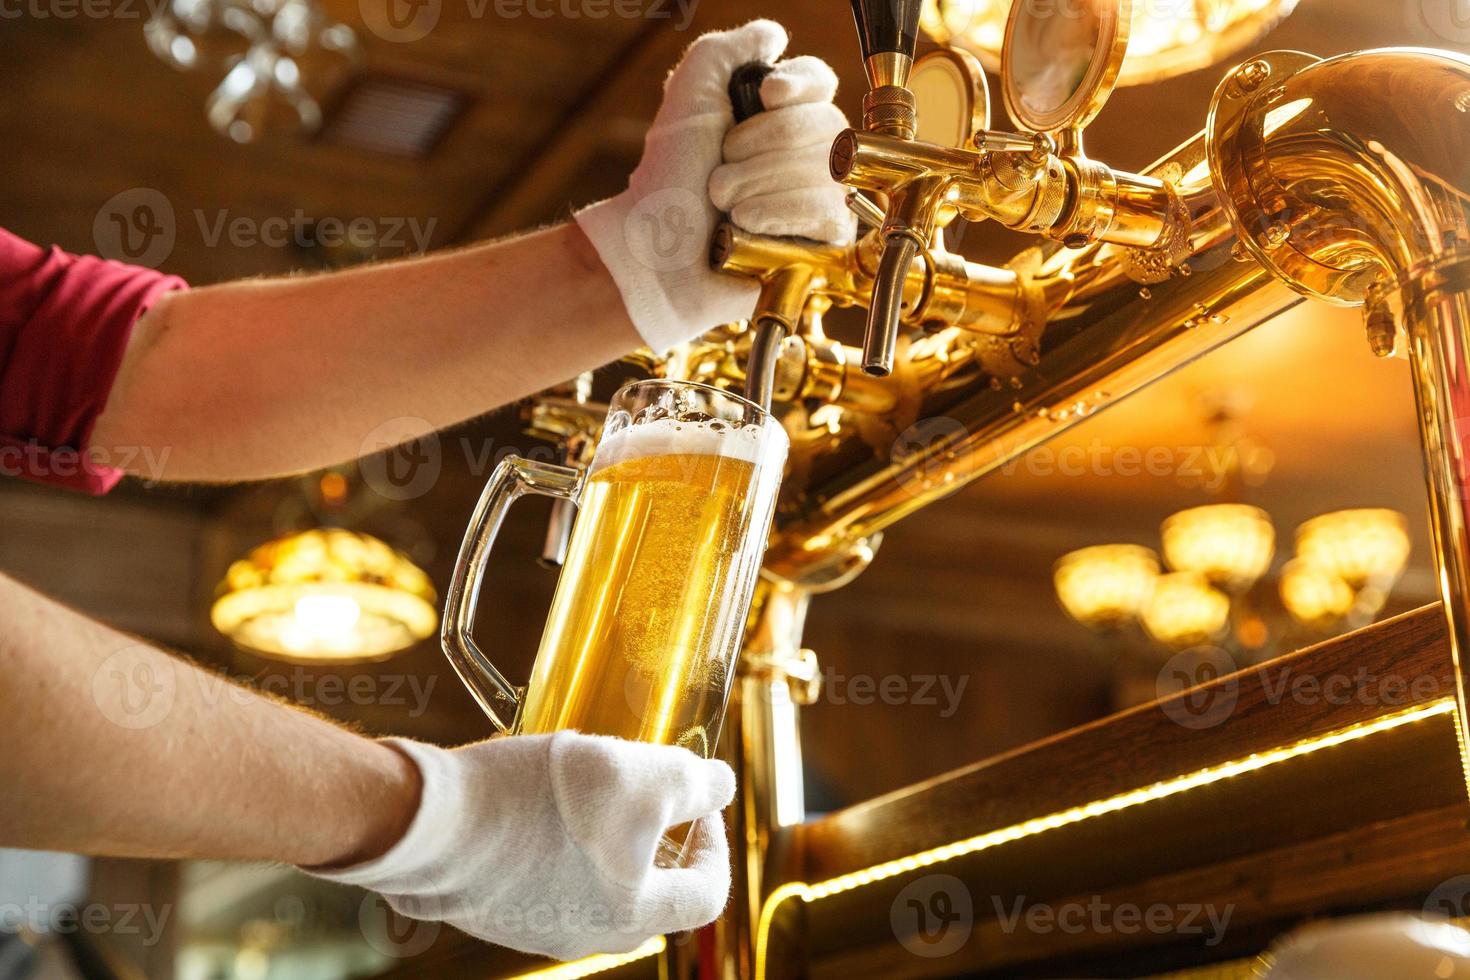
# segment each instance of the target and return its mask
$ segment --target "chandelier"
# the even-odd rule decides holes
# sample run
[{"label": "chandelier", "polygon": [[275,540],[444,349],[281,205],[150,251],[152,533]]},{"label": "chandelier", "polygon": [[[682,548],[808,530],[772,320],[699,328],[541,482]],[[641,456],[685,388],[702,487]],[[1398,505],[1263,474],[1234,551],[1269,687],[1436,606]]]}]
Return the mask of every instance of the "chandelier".
[{"label": "chandelier", "polygon": [[1137,619],[1148,601],[1160,572],[1159,562],[1154,552],[1142,546],[1121,544],[1093,547],[1071,553],[1060,560],[1054,569],[1054,581],[1057,594],[1068,615],[1092,629],[1104,630],[1118,627]]},{"label": "chandelier", "polygon": [[217,74],[221,79],[205,101],[206,118],[215,130],[237,142],[249,143],[272,131],[314,133],[322,123],[321,99],[359,59],[357,39],[350,27],[330,19],[317,0],[168,0],[145,24],[145,38],[154,54],[176,70]]},{"label": "chandelier", "polygon": [[384,659],[432,635],[437,625],[435,594],[426,574],[409,559],[375,537],[340,529],[314,529],[281,537],[261,545],[229,567],[210,614],[214,627],[245,649],[277,659],[310,663],[345,663]]},{"label": "chandelier", "polygon": [[210,617],[214,627],[242,649],[268,658],[300,663],[333,664],[359,663],[385,659],[433,635],[438,623],[435,592],[427,575],[408,555],[360,528],[371,520],[393,529],[395,537],[422,544],[421,530],[411,521],[389,521],[381,498],[356,486],[342,467],[300,480],[300,492],[287,495],[276,511],[277,536],[232,563],[216,589]]},{"label": "chandelier", "polygon": [[[1151,640],[1171,650],[1222,640],[1248,596],[1266,576],[1275,555],[1275,532],[1268,514],[1256,507],[1231,503],[1191,508],[1168,517],[1161,526],[1164,560],[1162,566],[1147,547],[1128,544],[1096,546],[1066,554],[1055,566],[1054,581],[1059,602],[1070,617],[1094,631],[1112,631],[1138,625]],[[1411,547],[1405,516],[1387,509],[1355,509],[1324,514],[1301,525],[1296,534],[1296,554],[1281,570],[1277,584],[1282,607],[1298,625],[1317,633],[1366,625],[1385,608],[1392,588],[1406,567]]]}]

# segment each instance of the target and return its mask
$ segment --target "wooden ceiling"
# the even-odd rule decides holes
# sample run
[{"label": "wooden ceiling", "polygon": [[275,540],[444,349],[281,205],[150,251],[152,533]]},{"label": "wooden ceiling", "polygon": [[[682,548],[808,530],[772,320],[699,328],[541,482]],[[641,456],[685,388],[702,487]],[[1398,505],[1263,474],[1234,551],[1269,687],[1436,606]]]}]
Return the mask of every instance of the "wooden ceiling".
[{"label": "wooden ceiling", "polygon": [[[141,17],[25,17],[5,21],[0,60],[8,85],[0,110],[8,178],[0,184],[0,224],[30,239],[95,252],[94,221],[109,198],[133,188],[153,188],[168,197],[177,217],[176,242],[161,266],[199,283],[288,271],[332,261],[308,250],[212,241],[206,229],[225,217],[416,219],[436,248],[525,228],[617,190],[639,156],[642,132],[658,103],[659,79],[697,32],[773,13],[793,32],[792,50],[828,58],[843,79],[839,100],[852,118],[863,88],[847,6],[837,2],[775,6],[744,0],[696,4],[686,31],[678,4],[648,3],[671,19],[497,16],[495,3],[430,0],[440,19],[420,40],[390,41],[363,25],[377,0],[328,0],[332,15],[358,29],[367,73],[446,87],[464,95],[467,107],[427,157],[407,160],[299,138],[237,146],[206,126],[202,105],[213,80],[168,69],[144,46]],[[891,532],[874,567],[849,588],[816,604],[807,641],[839,673],[967,678],[958,711],[917,704],[860,706],[830,698],[807,712],[811,774],[823,805],[863,799],[1095,717],[1109,709],[1109,669],[1093,638],[1064,618],[1051,595],[1050,564],[1073,547],[1117,539],[1155,545],[1159,520],[1206,497],[1178,473],[1129,476],[1101,467],[1082,475],[1061,475],[1045,461],[1061,447],[1171,447],[1180,461],[1208,442],[1200,401],[1225,393],[1250,405],[1243,423],[1277,458],[1273,474],[1251,497],[1272,512],[1283,540],[1301,519],[1344,506],[1383,505],[1408,512],[1416,533],[1414,564],[1400,591],[1400,608],[1432,594],[1420,465],[1405,364],[1370,357],[1357,314],[1314,306],[1285,317],[1088,423],[1020,465],[978,484]],[[252,676],[267,667],[227,650],[204,618],[210,591],[228,559],[267,536],[290,486],[157,490],[133,486],[101,502],[10,484],[0,486],[0,565],[120,624]],[[447,436],[444,476],[429,495],[374,519],[414,539],[441,589],[484,469],[457,447],[529,447],[512,409]],[[1119,167],[1140,167],[1198,131],[1222,67],[1146,88],[1120,91],[1089,134],[1090,153]],[[1401,3],[1378,0],[1304,0],[1293,17],[1259,46],[1329,54],[1388,45],[1447,46]],[[530,506],[515,518],[482,615],[513,676],[524,676],[553,578],[532,566],[543,514]],[[412,715],[399,705],[318,706],[371,727],[456,742],[489,730],[429,643],[390,668],[436,685],[428,710]],[[965,250],[976,257],[1005,258],[1019,247],[1016,237],[981,228],[966,236]],[[863,733],[864,752],[849,751],[854,731]]]}]

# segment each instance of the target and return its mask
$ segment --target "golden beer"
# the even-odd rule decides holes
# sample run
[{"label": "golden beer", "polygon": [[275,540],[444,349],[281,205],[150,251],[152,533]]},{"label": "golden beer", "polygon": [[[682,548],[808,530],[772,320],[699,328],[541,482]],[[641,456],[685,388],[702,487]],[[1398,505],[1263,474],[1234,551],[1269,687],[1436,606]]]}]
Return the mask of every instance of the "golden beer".
[{"label": "golden beer", "polygon": [[[546,733],[563,729],[685,747],[707,758],[714,750],[775,507],[788,441],[779,423],[757,405],[717,389],[685,382],[644,380],[616,392],[587,477],[574,468],[509,457],[496,467],[472,515],[446,600],[441,640],[452,665],[497,729],[512,733]],[[578,509],[562,573],[529,683],[518,689],[500,672],[471,637],[477,598],[491,546],[511,502],[531,492],[575,503]],[[676,828],[659,841],[656,862],[665,867],[677,865],[688,828]]]},{"label": "golden beer", "polygon": [[[609,442],[613,462],[595,469],[582,490],[577,521],[523,708],[520,731],[534,733],[565,729],[682,746],[707,757],[712,750],[769,522],[770,494],[760,493],[756,460],[711,452],[645,454]],[[690,441],[718,444],[718,433],[706,429]],[[650,442],[635,429],[628,432],[627,442]]]}]

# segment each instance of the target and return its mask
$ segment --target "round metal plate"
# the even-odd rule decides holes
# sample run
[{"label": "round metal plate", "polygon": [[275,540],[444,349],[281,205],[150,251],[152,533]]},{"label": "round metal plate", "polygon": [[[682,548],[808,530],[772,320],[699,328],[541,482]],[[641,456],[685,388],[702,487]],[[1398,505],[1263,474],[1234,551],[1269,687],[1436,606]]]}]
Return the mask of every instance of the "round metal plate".
[{"label": "round metal plate", "polygon": [[1096,116],[1115,88],[1126,54],[1132,19],[1133,0],[1082,0],[1072,4],[1013,3],[1007,24],[1003,53],[1003,93],[1008,111],[1016,124],[1032,132],[1051,133],[1082,129]]},{"label": "round metal plate", "polygon": [[[1136,1],[1131,43],[1116,84],[1120,87],[1146,85],[1224,62],[1241,51],[1251,48],[1298,6],[1298,0],[1213,0],[1184,8],[1175,3]],[[937,43],[961,47],[978,56],[986,70],[995,75],[1001,72],[1005,22],[1012,0],[922,0],[921,29]]]},{"label": "round metal plate", "polygon": [[918,119],[916,138],[929,143],[950,147],[969,147],[975,133],[988,128],[990,120],[990,100],[987,80],[983,67],[973,55],[957,49],[943,49],[928,53],[914,64],[907,86],[915,97]]}]

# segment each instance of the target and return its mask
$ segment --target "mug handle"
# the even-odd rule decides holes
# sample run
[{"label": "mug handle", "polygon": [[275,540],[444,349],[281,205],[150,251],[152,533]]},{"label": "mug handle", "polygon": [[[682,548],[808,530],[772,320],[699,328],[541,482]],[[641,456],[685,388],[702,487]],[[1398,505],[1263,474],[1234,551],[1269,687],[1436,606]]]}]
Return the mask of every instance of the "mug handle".
[{"label": "mug handle", "polygon": [[[490,550],[511,504],[526,494],[539,494],[577,504],[585,474],[580,469],[508,456],[498,464],[487,483],[473,513],[460,550],[447,596],[441,628],[441,644],[455,671],[500,733],[510,733],[517,729],[525,688],[512,685],[476,645],[472,635],[478,596]],[[500,714],[507,706],[511,711],[509,724]]]}]

